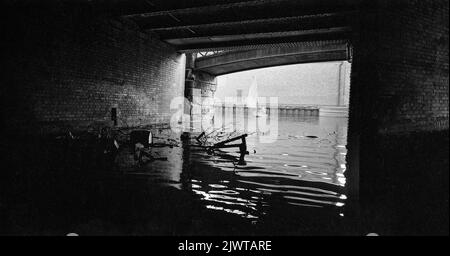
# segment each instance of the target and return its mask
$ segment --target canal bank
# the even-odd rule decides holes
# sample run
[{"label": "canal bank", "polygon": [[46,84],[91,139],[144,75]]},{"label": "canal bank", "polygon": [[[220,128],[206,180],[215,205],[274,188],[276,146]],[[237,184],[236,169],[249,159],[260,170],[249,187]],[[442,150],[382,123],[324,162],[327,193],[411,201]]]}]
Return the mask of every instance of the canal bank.
[{"label": "canal bank", "polygon": [[[338,106],[316,105],[285,105],[277,104],[277,106],[259,106],[256,108],[264,108],[266,113],[277,111],[279,115],[307,116],[320,116],[337,117],[341,117],[348,118],[348,106]],[[232,109],[235,114],[238,110],[242,110],[248,113],[250,108],[245,105],[239,104],[215,104],[214,108],[216,112],[221,110],[226,112],[226,109]]]}]

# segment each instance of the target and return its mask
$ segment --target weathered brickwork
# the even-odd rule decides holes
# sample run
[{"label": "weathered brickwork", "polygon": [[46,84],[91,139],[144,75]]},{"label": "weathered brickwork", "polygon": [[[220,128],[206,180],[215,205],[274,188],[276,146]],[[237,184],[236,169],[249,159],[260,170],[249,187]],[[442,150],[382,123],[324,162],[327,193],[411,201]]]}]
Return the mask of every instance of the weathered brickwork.
[{"label": "weathered brickwork", "polygon": [[214,95],[217,89],[217,78],[205,73],[200,75],[200,79],[197,82],[197,86],[201,89],[202,105],[201,109],[202,115],[202,129],[206,129],[210,128],[213,124],[213,119],[215,111],[214,110]]},{"label": "weathered brickwork", "polygon": [[9,28],[10,50],[5,60],[9,74],[7,84],[2,91],[4,119],[12,129],[51,131],[69,127],[73,129],[86,127],[96,123],[111,123],[111,108],[117,108],[117,126],[134,126],[169,123],[172,111],[169,104],[174,97],[184,95],[184,55],[177,53],[173,48],[151,35],[142,33],[132,24],[122,20],[63,11],[39,13],[35,10],[14,18],[16,25]]},{"label": "weathered brickwork", "polygon": [[192,126],[194,129],[194,131],[199,131],[207,129],[212,126],[212,121],[214,114],[214,94],[217,88],[217,78],[204,72],[198,71],[194,71],[191,77],[192,81],[188,81],[186,84],[186,89],[185,89],[188,94],[186,97],[191,103],[191,107],[190,116],[192,119]]},{"label": "weathered brickwork", "polygon": [[[448,62],[449,58],[448,51],[448,1],[431,0],[427,1],[387,1],[381,0],[363,19],[360,32],[356,35],[357,41],[355,46],[354,67],[356,67],[354,81],[359,88],[355,90],[365,90],[354,97],[362,97],[354,102],[361,101],[363,106],[360,115],[363,120],[368,116],[373,119],[371,125],[375,124],[379,132],[386,133],[444,130],[449,128],[449,82],[448,75],[449,69]],[[352,108],[361,108],[361,104],[355,104]]]},{"label": "weathered brickwork", "polygon": [[[378,219],[392,220],[390,232],[400,229],[400,225],[413,226],[414,224],[405,222],[405,216],[395,215],[399,208],[406,212],[412,212],[423,207],[431,207],[428,203],[428,198],[437,199],[436,209],[440,212],[445,211],[442,206],[448,204],[448,200],[440,194],[434,194],[430,191],[448,191],[448,160],[445,156],[448,150],[449,105],[448,26],[448,1],[434,0],[389,1],[388,0],[370,1],[371,6],[364,9],[355,25],[353,58],[351,79],[350,108],[347,163],[348,167],[346,174],[350,198],[359,197],[362,208],[361,216],[367,216],[367,226],[374,221],[373,212],[381,211],[379,206],[383,206],[387,215]],[[419,198],[425,195],[427,199],[419,203],[408,203],[402,200],[395,201],[391,198]],[[424,213],[439,216],[436,210],[424,210]],[[431,154],[441,160],[439,164],[432,161]],[[416,228],[422,232],[427,229],[428,224]]]}]

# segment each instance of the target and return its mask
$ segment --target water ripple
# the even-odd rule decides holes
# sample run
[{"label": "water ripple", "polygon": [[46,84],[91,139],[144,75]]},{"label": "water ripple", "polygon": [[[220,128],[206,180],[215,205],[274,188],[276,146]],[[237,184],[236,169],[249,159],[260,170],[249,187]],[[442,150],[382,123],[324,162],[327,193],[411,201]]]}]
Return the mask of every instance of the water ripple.
[{"label": "water ripple", "polygon": [[247,140],[250,153],[246,158],[247,166],[237,166],[230,156],[237,156],[235,150],[225,150],[216,155],[208,155],[201,151],[196,151],[191,158],[190,175],[191,190],[205,205],[206,209],[225,212],[238,215],[244,218],[255,219],[263,218],[271,207],[278,204],[286,204],[292,207],[299,207],[320,208],[324,209],[333,208],[340,214],[339,209],[343,207],[347,198],[345,194],[345,177],[344,173],[346,169],[345,157],[347,152],[345,147],[347,123],[347,119],[319,118],[315,116],[316,120],[298,118],[294,120],[287,118],[280,118],[278,125],[278,140],[269,144],[260,143],[258,133],[250,135]]}]

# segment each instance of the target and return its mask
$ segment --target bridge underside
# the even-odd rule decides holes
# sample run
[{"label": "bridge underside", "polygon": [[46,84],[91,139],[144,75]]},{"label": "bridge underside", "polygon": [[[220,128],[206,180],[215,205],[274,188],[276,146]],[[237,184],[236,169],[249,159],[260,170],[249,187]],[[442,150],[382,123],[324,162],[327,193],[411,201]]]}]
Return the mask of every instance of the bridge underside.
[{"label": "bridge underside", "polygon": [[214,1],[187,2],[171,6],[169,1],[151,1],[154,5],[153,9],[146,12],[124,14],[123,18],[131,20],[138,25],[141,30],[158,35],[160,39],[175,47],[178,51],[188,53],[214,51],[223,51],[211,56],[197,58],[190,68],[216,76],[244,70],[289,64],[349,60],[349,43],[352,32],[352,24],[356,19],[358,12],[358,1],[353,0],[339,1],[322,0],[318,2],[309,0],[301,1],[273,0],[231,1],[214,0]]},{"label": "bridge underside", "polygon": [[195,70],[202,71],[216,76],[241,71],[259,68],[291,64],[319,62],[336,61],[350,60],[350,49],[347,43],[342,41],[338,42],[332,42],[308,44],[298,44],[288,47],[271,47],[242,51],[230,51],[197,58],[195,62]]},{"label": "bridge underside", "polygon": [[305,0],[305,1],[268,0],[236,1],[213,0],[215,1],[184,1],[180,3],[176,0],[175,7],[170,5],[171,1],[150,1],[154,4],[153,11],[126,14],[122,17],[133,20],[143,31],[155,33],[164,41],[176,47],[179,51],[188,52],[231,49],[245,49],[277,44],[349,39],[351,31],[351,24],[355,19],[356,11],[358,7],[355,0],[335,1],[324,0],[318,1]]}]

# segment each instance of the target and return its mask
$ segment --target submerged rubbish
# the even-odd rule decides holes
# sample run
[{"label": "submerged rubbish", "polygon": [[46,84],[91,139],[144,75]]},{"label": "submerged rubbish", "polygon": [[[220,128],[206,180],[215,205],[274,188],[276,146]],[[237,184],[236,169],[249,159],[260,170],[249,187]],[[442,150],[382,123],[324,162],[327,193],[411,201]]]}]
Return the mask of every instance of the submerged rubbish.
[{"label": "submerged rubbish", "polygon": [[[240,154],[238,162],[238,165],[245,165],[245,158],[244,160],[245,155],[250,153],[247,150],[246,137],[249,135],[245,134],[244,134],[239,136],[228,139],[214,144],[214,145],[207,147],[207,152],[211,153],[216,149],[231,148],[235,148],[233,147],[239,148],[239,152]],[[238,140],[241,140],[241,143],[237,144],[227,144]]]},{"label": "submerged rubbish", "polygon": [[[141,130],[134,130],[129,134],[131,143],[134,147],[134,159],[141,165],[147,162],[151,162],[157,160],[167,161],[167,157],[156,157],[152,155],[151,148],[162,147],[178,147],[178,141],[170,138],[166,138],[153,136],[152,132],[148,130],[144,130],[140,129]],[[155,138],[156,139],[163,139],[163,142],[156,142]]]},{"label": "submerged rubbish", "polygon": [[[147,148],[142,144],[138,142],[138,143],[135,144],[134,155],[134,159],[141,165],[147,162],[151,161],[160,160],[167,161],[167,157],[155,157],[151,155],[151,151],[150,148],[147,147]],[[144,161],[144,157],[147,158],[146,161]]]},{"label": "submerged rubbish", "polygon": [[153,143],[153,134],[148,130],[132,130],[130,134],[130,140],[132,144],[133,145],[137,145],[135,144],[140,143],[142,146],[147,147]]},{"label": "submerged rubbish", "polygon": [[80,165],[76,167],[80,167],[84,164],[104,170],[112,169],[111,168],[121,148],[112,129],[108,127],[100,127],[100,128],[87,131],[82,131],[74,132],[69,130],[64,134],[53,137],[59,143],[56,145],[63,146],[62,154],[64,154],[62,158],[68,161],[72,164],[75,162]]},{"label": "submerged rubbish", "polygon": [[[246,138],[248,134],[237,135],[236,131],[229,133],[220,130],[224,128],[219,128],[207,133],[204,131],[195,138],[196,143],[191,146],[197,146],[205,149],[208,154],[213,154],[217,150],[228,148],[239,148],[239,158],[237,162],[238,165],[246,165],[245,159],[245,155],[249,154],[247,147]],[[233,142],[241,140],[241,143],[228,144]],[[182,136],[187,138],[187,135]]]}]

